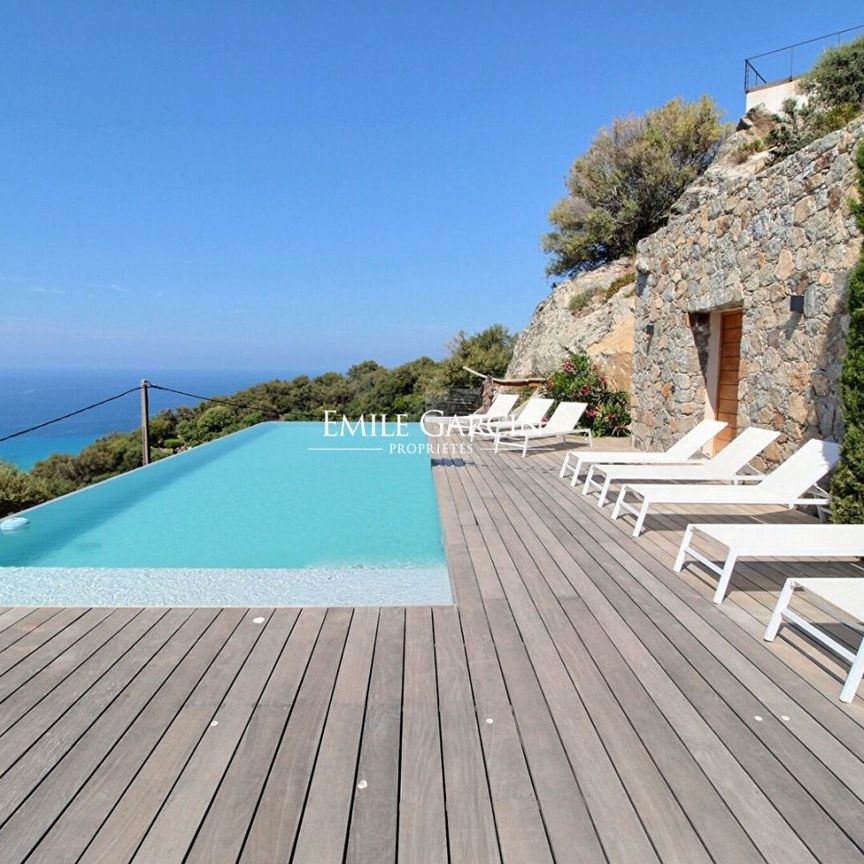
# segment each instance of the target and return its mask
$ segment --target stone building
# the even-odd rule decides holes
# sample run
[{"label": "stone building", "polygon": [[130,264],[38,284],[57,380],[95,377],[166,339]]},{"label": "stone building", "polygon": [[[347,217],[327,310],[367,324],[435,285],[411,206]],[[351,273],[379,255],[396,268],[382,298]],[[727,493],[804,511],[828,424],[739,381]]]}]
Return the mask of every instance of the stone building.
[{"label": "stone building", "polygon": [[667,226],[638,244],[634,347],[632,366],[633,431],[637,444],[661,449],[704,416],[724,418],[729,424],[728,438],[747,424],[775,428],[781,435],[765,454],[768,463],[785,457],[809,436],[840,438],[842,426],[837,389],[847,326],[845,304],[848,275],[857,260],[862,241],[847,203],[855,187],[854,149],[864,134],[864,121],[858,120],[753,176],[719,180],[693,200],[688,211],[674,216]]}]

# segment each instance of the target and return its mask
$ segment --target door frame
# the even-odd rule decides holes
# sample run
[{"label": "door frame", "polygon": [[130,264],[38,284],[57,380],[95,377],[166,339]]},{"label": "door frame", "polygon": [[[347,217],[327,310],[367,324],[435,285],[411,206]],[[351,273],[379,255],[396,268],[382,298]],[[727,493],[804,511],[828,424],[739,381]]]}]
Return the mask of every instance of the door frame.
[{"label": "door frame", "polygon": [[[742,335],[744,318],[742,303],[736,305],[710,310],[709,325],[708,352],[708,361],[706,370],[705,407],[704,415],[705,419],[713,420],[717,418],[719,403],[720,372],[721,360],[723,317],[731,313],[740,313],[742,317]],[[717,440],[713,439],[708,448],[709,454],[714,455],[719,450]]]}]

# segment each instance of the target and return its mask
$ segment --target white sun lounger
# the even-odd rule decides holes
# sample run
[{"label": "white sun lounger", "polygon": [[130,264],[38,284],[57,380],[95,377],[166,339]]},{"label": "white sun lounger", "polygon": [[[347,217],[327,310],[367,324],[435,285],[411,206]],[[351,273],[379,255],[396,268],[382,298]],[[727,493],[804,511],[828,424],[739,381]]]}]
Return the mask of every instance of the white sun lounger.
[{"label": "white sun lounger", "polygon": [[521,429],[540,428],[544,417],[553,404],[554,400],[550,398],[532,397],[525,401],[513,415],[508,419],[479,422],[471,431],[471,437],[494,438],[499,433],[505,433]]},{"label": "white sun lounger", "polygon": [[507,432],[497,432],[494,441],[495,452],[499,452],[500,447],[513,447],[522,449],[523,458],[527,453],[529,443],[537,441],[547,441],[557,438],[563,442],[571,434],[586,435],[591,443],[591,430],[586,428],[577,428],[579,421],[587,407],[587,403],[579,403],[561,402],[556,408],[546,425],[539,429],[514,430]]},{"label": "white sun lounger", "polygon": [[497,394],[486,412],[476,412],[469,415],[455,416],[446,421],[452,426],[457,426],[470,431],[475,425],[485,421],[503,419],[508,417],[518,399],[518,394]]},{"label": "white sun lounger", "polygon": [[[860,525],[729,523],[712,524],[696,523],[687,526],[673,569],[680,573],[688,554],[720,577],[712,600],[718,604],[723,601],[737,558],[783,558],[792,559],[807,558],[836,559],[852,557],[864,557],[864,526]],[[707,538],[725,547],[727,552],[722,568],[692,547],[694,536]]]},{"label": "white sun lounger", "polygon": [[763,638],[767,641],[773,641],[783,623],[790,623],[801,629],[812,638],[838,655],[852,665],[841,691],[840,700],[847,703],[853,700],[864,673],[864,638],[854,653],[823,630],[789,609],[789,603],[796,588],[803,588],[854,618],[859,624],[864,621],[864,579],[853,577],[819,578],[787,579],[781,592]]},{"label": "white sun lounger", "polygon": [[[825,475],[833,468],[839,456],[839,444],[813,439],[804,444],[799,450],[754,486],[734,486],[711,484],[702,485],[694,484],[627,484],[622,487],[612,514],[614,520],[623,509],[637,516],[632,536],[639,535],[650,506],[656,504],[737,505],[777,505],[790,507],[810,505],[821,507],[829,504],[827,494],[822,493],[820,497],[803,497]],[[642,499],[639,508],[635,507],[625,500],[629,492]]]},{"label": "white sun lounger", "polygon": [[[755,474],[743,475],[739,473],[748,463],[778,437],[778,432],[750,426],[711,459],[694,464],[668,465],[592,465],[587,474],[582,492],[584,496],[593,488],[599,489],[598,507],[604,506],[612,482],[631,481],[666,481],[697,482],[706,481],[738,482],[759,480],[762,475]],[[599,474],[605,478],[600,482],[595,478]]]},{"label": "white sun lounger", "polygon": [[693,457],[727,426],[726,422],[713,420],[703,420],[668,449],[662,452],[656,452],[632,450],[612,451],[592,451],[576,450],[566,453],[559,475],[563,479],[569,470],[572,470],[571,486],[575,486],[583,468],[597,464],[637,464],[641,465],[680,464],[688,464],[704,461]]}]

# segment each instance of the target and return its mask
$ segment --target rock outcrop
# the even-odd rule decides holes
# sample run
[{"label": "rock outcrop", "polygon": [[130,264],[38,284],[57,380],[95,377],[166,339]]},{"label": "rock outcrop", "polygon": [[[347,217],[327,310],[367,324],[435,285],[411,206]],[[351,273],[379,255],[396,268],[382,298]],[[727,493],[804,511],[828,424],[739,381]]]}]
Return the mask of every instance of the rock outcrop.
[{"label": "rock outcrop", "polygon": [[729,183],[733,183],[753,176],[765,169],[772,159],[772,153],[766,149],[766,140],[776,124],[772,116],[760,108],[755,108],[741,118],[735,132],[725,139],[708,169],[688,187],[672,207],[672,215],[682,215],[694,210],[717,194],[718,189]]},{"label": "rock outcrop", "polygon": [[[632,262],[625,258],[591,270],[556,285],[548,296],[538,304],[527,327],[519,334],[507,375],[512,378],[544,375],[556,368],[564,358],[569,347],[587,351],[598,363],[615,387],[629,391],[631,384],[631,365],[634,325],[633,313],[634,295],[633,285],[626,285],[609,296],[608,289],[613,282],[632,271]],[[735,133],[724,142],[708,170],[687,189],[673,208],[675,214],[680,215],[696,209],[715,194],[718,186],[750,177],[763,168],[771,155],[764,151],[764,140],[773,124],[772,116],[755,108],[742,118]],[[573,297],[586,297],[586,305],[574,313],[570,306]]]},{"label": "rock outcrop", "polygon": [[[583,273],[556,285],[548,297],[538,304],[527,327],[519,334],[506,378],[519,378],[545,375],[558,367],[570,349],[586,350],[597,361],[614,387],[629,390],[633,344],[633,324],[634,286],[632,282],[624,284],[610,295],[614,282],[624,282],[633,271],[632,260],[625,258]],[[575,298],[582,298],[575,304],[582,307],[572,312],[571,305]]]}]

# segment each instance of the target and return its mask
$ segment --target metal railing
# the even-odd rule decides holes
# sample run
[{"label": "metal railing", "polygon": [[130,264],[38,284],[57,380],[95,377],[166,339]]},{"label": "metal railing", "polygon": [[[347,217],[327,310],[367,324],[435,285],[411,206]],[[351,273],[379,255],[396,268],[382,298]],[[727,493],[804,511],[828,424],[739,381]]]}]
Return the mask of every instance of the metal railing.
[{"label": "metal railing", "polygon": [[[850,34],[864,30],[864,24],[807,40],[747,58],[744,62],[744,80],[745,92],[795,79],[810,69],[821,53],[827,48],[842,44]],[[758,66],[752,61],[759,61]]]}]

